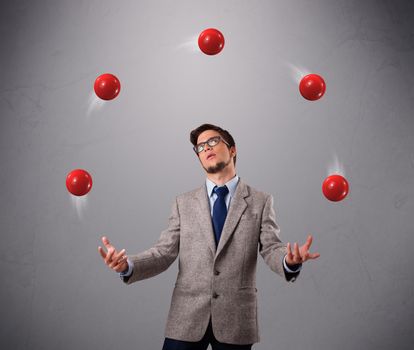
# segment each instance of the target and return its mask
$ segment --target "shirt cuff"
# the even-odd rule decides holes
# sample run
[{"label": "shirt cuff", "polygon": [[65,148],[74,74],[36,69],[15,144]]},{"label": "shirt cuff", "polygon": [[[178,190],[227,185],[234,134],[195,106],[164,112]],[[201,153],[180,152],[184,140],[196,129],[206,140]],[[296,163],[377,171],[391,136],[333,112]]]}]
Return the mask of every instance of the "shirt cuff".
[{"label": "shirt cuff", "polygon": [[300,271],[302,267],[302,264],[297,264],[296,263],[295,268],[292,269],[292,268],[293,267],[289,268],[286,262],[286,255],[288,254],[286,254],[283,259],[283,264],[286,271],[290,273],[296,273]]},{"label": "shirt cuff", "polygon": [[119,273],[121,277],[130,277],[128,276],[132,275],[133,267],[133,263],[129,260],[131,259],[127,258],[128,268],[129,269],[125,272],[123,272]]}]

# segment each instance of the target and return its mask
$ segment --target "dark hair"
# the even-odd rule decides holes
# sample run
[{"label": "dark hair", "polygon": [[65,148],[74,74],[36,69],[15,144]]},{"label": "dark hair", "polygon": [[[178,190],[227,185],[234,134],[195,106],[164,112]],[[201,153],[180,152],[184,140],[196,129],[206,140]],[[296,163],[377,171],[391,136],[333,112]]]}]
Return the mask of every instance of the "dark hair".
[{"label": "dark hair", "polygon": [[[225,130],[218,126],[210,124],[204,124],[191,131],[190,136],[190,142],[195,146],[197,145],[197,141],[200,134],[207,130],[213,130],[217,131],[224,140],[229,144],[228,148],[230,149],[230,147],[235,146],[235,142],[233,138],[230,133],[226,130]],[[234,159],[234,166],[236,163],[236,154],[233,159]]]}]

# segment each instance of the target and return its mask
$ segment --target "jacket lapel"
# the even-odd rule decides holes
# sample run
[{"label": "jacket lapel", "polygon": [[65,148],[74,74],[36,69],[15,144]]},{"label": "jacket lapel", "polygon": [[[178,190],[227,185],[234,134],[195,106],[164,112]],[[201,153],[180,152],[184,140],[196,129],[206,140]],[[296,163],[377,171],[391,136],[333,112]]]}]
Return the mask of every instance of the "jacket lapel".
[{"label": "jacket lapel", "polygon": [[207,243],[210,248],[214,257],[216,253],[216,249],[214,237],[214,233],[212,223],[210,209],[209,200],[206,187],[207,186],[203,185],[198,190],[196,194],[198,201],[198,208],[195,210],[198,214],[198,218],[200,225],[200,227],[203,232],[203,234],[206,239]]}]

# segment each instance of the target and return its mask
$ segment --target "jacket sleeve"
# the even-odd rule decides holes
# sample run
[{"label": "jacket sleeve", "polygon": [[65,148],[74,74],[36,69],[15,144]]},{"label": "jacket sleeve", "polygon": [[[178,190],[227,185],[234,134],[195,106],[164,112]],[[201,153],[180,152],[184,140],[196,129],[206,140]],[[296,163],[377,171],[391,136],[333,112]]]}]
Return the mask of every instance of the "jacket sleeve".
[{"label": "jacket sleeve", "polygon": [[261,231],[259,239],[259,252],[267,265],[269,266],[271,270],[285,278],[286,281],[295,281],[300,272],[290,273],[284,268],[283,261],[284,257],[287,253],[286,244],[282,243],[279,237],[280,229],[276,222],[275,213],[273,206],[273,195],[268,195],[263,209],[261,227]]},{"label": "jacket sleeve", "polygon": [[177,258],[179,251],[180,227],[180,219],[177,200],[175,198],[169,218],[168,228],[162,232],[160,237],[154,246],[145,251],[142,252],[135,255],[129,255],[127,256],[133,264],[133,274],[127,277],[120,276],[124,283],[129,284],[155,276],[166,270],[175,260]]}]

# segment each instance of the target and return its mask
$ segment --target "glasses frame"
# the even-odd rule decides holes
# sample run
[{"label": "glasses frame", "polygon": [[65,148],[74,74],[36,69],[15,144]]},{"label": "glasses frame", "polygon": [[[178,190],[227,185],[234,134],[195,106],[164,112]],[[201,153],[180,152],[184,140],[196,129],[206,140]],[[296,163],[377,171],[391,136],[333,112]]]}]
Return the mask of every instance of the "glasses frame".
[{"label": "glasses frame", "polygon": [[[220,141],[223,141],[226,145],[230,147],[229,143],[223,139],[224,138],[219,135],[209,138],[207,141],[203,142],[202,142],[194,146],[193,145],[193,149],[197,155],[203,151],[204,151],[206,143],[207,144],[210,146],[208,147],[214,147],[220,143]],[[212,146],[208,143],[212,140],[218,138],[218,141],[216,145]],[[199,151],[196,150],[201,146],[202,146],[202,149]]]}]

